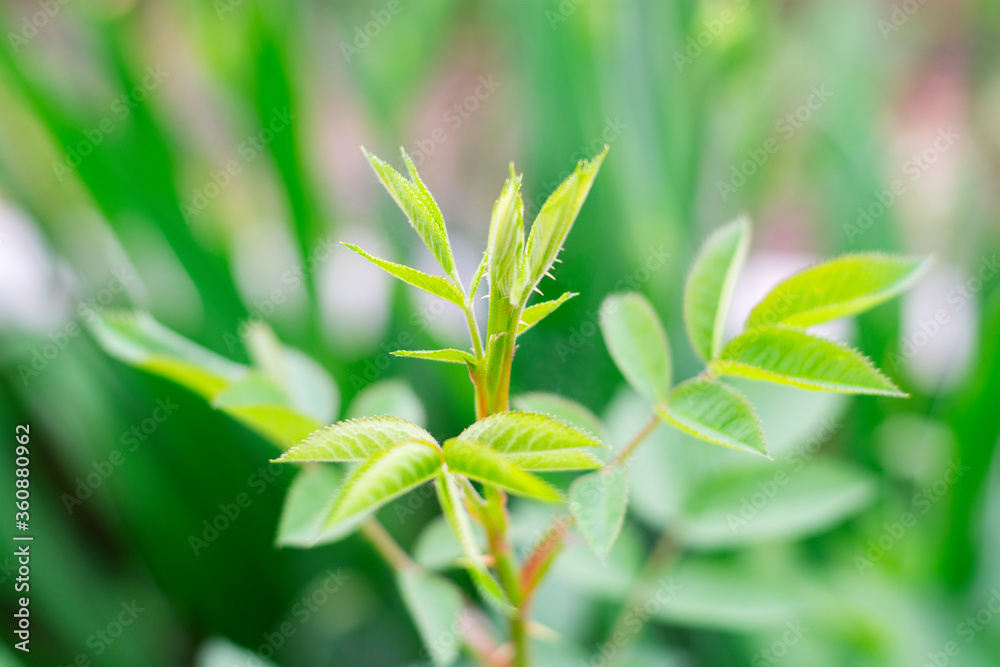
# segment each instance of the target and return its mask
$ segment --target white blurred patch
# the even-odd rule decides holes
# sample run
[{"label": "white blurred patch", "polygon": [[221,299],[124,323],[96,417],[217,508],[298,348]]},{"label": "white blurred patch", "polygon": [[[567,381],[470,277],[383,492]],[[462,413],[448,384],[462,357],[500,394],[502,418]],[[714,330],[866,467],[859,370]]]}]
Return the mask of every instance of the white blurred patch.
[{"label": "white blurred patch", "polygon": [[45,334],[64,324],[72,315],[72,301],[69,288],[72,279],[67,269],[51,256],[41,235],[34,224],[23,212],[0,199],[0,328],[16,328]]},{"label": "white blurred patch", "polygon": [[319,267],[330,262],[329,252],[319,243],[306,258],[301,259],[288,230],[283,224],[268,219],[248,225],[234,236],[234,274],[250,315],[259,315],[269,321],[292,321],[301,318],[308,306],[308,295],[304,280],[310,266]]},{"label": "white blurred patch", "polygon": [[[778,253],[765,251],[752,254],[748,259],[735,288],[725,327],[725,336],[727,340],[740,333],[749,314],[755,305],[778,284],[799,271],[817,263],[819,259],[812,255],[797,253]],[[853,320],[842,319],[809,328],[810,332],[823,337],[849,342],[855,338],[856,328]]]},{"label": "white blurred patch", "polygon": [[[318,283],[321,312],[325,328],[332,337],[334,344],[349,354],[359,355],[377,347],[382,340],[389,313],[390,281],[395,279],[350,249],[337,244],[330,259],[320,267]],[[392,261],[384,244],[364,226],[354,226],[341,231],[339,237],[360,247],[370,254]]]},{"label": "white blurred patch", "polygon": [[[925,391],[953,390],[968,372],[976,342],[979,317],[978,305],[973,288],[978,284],[981,290],[983,283],[953,265],[938,264],[903,297],[900,349],[900,358],[891,360],[890,364],[904,367],[912,379]],[[890,374],[896,369],[889,368]]]}]

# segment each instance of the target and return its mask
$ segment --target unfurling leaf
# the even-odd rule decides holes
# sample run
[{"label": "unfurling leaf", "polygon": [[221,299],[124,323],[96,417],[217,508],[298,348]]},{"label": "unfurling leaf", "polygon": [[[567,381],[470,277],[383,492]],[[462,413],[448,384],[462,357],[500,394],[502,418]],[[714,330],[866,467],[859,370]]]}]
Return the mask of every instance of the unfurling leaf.
[{"label": "unfurling leaf", "polygon": [[230,384],[244,376],[249,370],[246,366],[232,362],[208,350],[164,327],[147,313],[115,311],[96,318],[91,325],[91,331],[103,349],[110,355],[128,364],[178,383],[210,401]]},{"label": "unfurling leaf", "polygon": [[748,329],[769,325],[783,324],[798,327],[806,327],[867,310],[899,294],[910,286],[923,272],[928,265],[928,261],[875,253],[861,253],[839,257],[807,269],[786,280],[773,289],[751,312],[745,325]]},{"label": "unfurling leaf", "polygon": [[452,664],[458,657],[461,643],[455,635],[456,629],[461,627],[459,618],[464,603],[461,589],[444,577],[418,569],[410,569],[397,572],[397,580],[403,599],[418,630],[426,650],[437,667],[445,667]]},{"label": "unfurling leaf", "polygon": [[557,299],[535,304],[526,308],[522,311],[520,321],[518,326],[517,335],[519,336],[525,332],[558,308],[569,299],[577,295],[577,293],[566,292]]},{"label": "unfurling leaf", "polygon": [[460,474],[480,482],[493,485],[515,494],[542,499],[548,501],[558,501],[562,498],[558,491],[536,476],[521,470],[500,453],[488,446],[471,441],[456,438],[446,442],[444,448],[444,456],[450,472]]},{"label": "unfurling leaf", "polygon": [[638,293],[627,293],[609,296],[605,301],[602,310],[605,315],[600,324],[605,342],[613,360],[630,385],[641,395],[652,403],[659,404],[665,399],[670,388],[672,376],[671,358],[666,335],[655,311],[646,298]]},{"label": "unfurling leaf", "polygon": [[438,361],[472,365],[476,365],[476,358],[471,354],[464,351],[453,349],[442,349],[438,350],[420,350],[414,351],[400,350],[390,353],[394,356],[417,358]]},{"label": "unfurling leaf", "polygon": [[714,232],[704,243],[695,261],[686,282],[683,303],[684,318],[689,338],[693,348],[704,361],[711,360],[722,347],[722,338],[726,315],[736,280],[744,262],[750,245],[750,224],[745,218],[740,218]]},{"label": "unfurling leaf", "polygon": [[439,276],[434,276],[409,267],[372,256],[353,244],[344,243],[344,245],[367,259],[392,275],[410,284],[434,295],[449,301],[463,308],[465,307],[465,297],[460,288],[448,280]]},{"label": "unfurling leaf", "polygon": [[576,520],[578,528],[590,547],[601,560],[605,561],[620,533],[626,510],[627,500],[627,480],[626,469],[622,466],[613,466],[581,476],[572,483],[569,493],[569,506],[571,513]]},{"label": "unfurling leaf", "polygon": [[870,394],[900,397],[907,396],[875,368],[869,360],[858,352],[839,343],[811,335],[797,329],[780,327],[762,327],[742,334],[728,343],[716,360],[711,362],[709,368],[714,373],[722,375],[734,375],[792,385],[809,389],[858,394]]},{"label": "unfurling leaf", "polygon": [[460,285],[442,214],[429,192],[420,179],[412,162],[404,151],[403,155],[413,180],[408,180],[386,163],[362,149],[385,187],[407,216],[408,220],[454,284]]},{"label": "unfurling leaf", "polygon": [[474,441],[488,446],[501,453],[512,454],[592,447],[604,447],[601,443],[578,429],[545,415],[521,412],[501,412],[489,416],[476,422],[463,431],[458,438]]},{"label": "unfurling leaf", "polygon": [[460,545],[466,562],[466,567],[477,589],[484,599],[501,611],[510,612],[512,608],[509,599],[485,566],[471,526],[470,519],[459,488],[453,476],[442,468],[436,472],[437,477],[435,486],[442,512]]},{"label": "unfurling leaf", "polygon": [[341,492],[334,503],[323,527],[329,528],[371,513],[389,501],[431,479],[442,464],[442,456],[440,448],[432,442],[420,441],[407,441],[370,457],[355,470],[345,482]]},{"label": "unfurling leaf", "polygon": [[541,208],[532,225],[525,252],[524,282],[513,300],[522,302],[551,268],[588,194],[595,177],[608,151],[606,146],[602,152],[589,161],[581,160],[571,175],[565,179],[547,199]]},{"label": "unfurling leaf", "polygon": [[719,382],[711,380],[693,379],[679,385],[670,392],[666,405],[657,408],[658,415],[667,422],[688,433],[707,441],[758,454],[768,456],[763,433],[758,419],[750,403],[735,389]]},{"label": "unfurling leaf", "polygon": [[491,290],[497,290],[501,297],[509,297],[514,289],[523,252],[524,239],[523,224],[523,207],[520,193],[521,177],[515,174],[511,163],[511,176],[506,182],[499,198],[494,205],[490,224],[487,253]]},{"label": "unfurling leaf", "polygon": [[343,421],[325,428],[314,433],[300,444],[285,452],[277,461],[282,462],[295,462],[318,461],[322,462],[345,461],[360,461],[376,455],[401,443],[414,440],[435,443],[434,438],[422,428],[405,420],[393,417],[375,417]]}]

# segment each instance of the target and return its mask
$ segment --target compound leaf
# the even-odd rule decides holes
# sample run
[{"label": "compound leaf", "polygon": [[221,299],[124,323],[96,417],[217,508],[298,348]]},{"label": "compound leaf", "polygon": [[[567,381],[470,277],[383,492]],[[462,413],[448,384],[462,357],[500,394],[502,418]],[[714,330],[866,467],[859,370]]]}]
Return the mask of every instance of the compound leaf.
[{"label": "compound leaf", "polygon": [[624,377],[637,392],[652,403],[658,404],[665,400],[671,384],[671,360],[666,334],[656,313],[645,297],[636,292],[609,296],[605,301],[601,311],[607,315],[601,320],[601,327],[605,342],[612,358]]},{"label": "compound leaf", "polygon": [[792,385],[809,389],[858,394],[870,394],[900,397],[907,396],[875,368],[869,360],[858,352],[839,343],[811,335],[796,329],[780,327],[762,327],[742,334],[728,343],[717,359],[710,363],[711,372],[722,375],[734,375]]},{"label": "compound leaf", "polygon": [[551,501],[562,500],[559,492],[536,476],[522,470],[497,451],[479,443],[456,438],[446,442],[444,448],[444,456],[450,472],[460,474],[480,482],[496,486],[516,494]]},{"label": "compound leaf", "polygon": [[859,253],[836,258],[807,269],[786,280],[773,289],[750,313],[746,325],[748,329],[762,326],[783,324],[798,327],[806,327],[867,310],[897,295],[909,287],[924,271],[928,263],[924,260],[877,253]]},{"label": "compound leaf", "polygon": [[693,379],[681,384],[672,390],[665,405],[658,408],[657,413],[666,422],[688,433],[707,441],[758,454],[768,456],[763,433],[758,419],[751,405],[743,395],[733,388],[714,380]]},{"label": "compound leaf", "polygon": [[750,242],[750,224],[745,218],[741,218],[713,232],[705,242],[695,260],[685,286],[683,305],[685,323],[692,346],[703,360],[712,359],[721,348],[723,329],[729,304],[736,281],[747,254]]},{"label": "compound leaf", "polygon": [[330,461],[360,461],[379,454],[401,443],[413,440],[434,443],[434,438],[426,431],[415,424],[396,417],[370,417],[343,421],[315,432],[300,444],[285,452],[277,461],[281,462]]}]

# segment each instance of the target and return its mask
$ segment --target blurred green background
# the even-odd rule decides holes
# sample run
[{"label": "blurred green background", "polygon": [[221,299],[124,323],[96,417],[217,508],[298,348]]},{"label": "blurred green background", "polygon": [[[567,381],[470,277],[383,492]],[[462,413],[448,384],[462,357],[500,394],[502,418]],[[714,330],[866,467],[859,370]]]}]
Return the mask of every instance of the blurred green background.
[{"label": "blurred green background", "polygon": [[[85,327],[91,310],[144,308],[168,326],[230,358],[245,361],[241,322],[262,317],[288,343],[318,358],[337,381],[343,408],[371,384],[420,398],[432,434],[451,437],[474,418],[466,371],[387,356],[391,349],[466,346],[461,313],[397,284],[339,246],[341,239],[431,271],[429,256],[366,164],[359,145],[399,165],[398,146],[410,152],[446,215],[463,279],[469,280],[485,244],[489,214],[512,159],[525,175],[527,220],[578,159],[612,148],[545,294],[582,293],[525,337],[516,357],[512,390],[561,392],[606,417],[612,443],[622,443],[648,416],[625,389],[594,327],[600,302],[611,291],[636,288],[651,297],[667,325],[680,378],[698,372],[680,320],[679,294],[693,253],[706,233],[744,211],[756,222],[753,251],[734,302],[740,314],[783,276],[825,255],[871,249],[937,256],[936,268],[906,297],[828,331],[854,342],[913,396],[908,400],[838,398],[750,386],[777,462],[763,465],[660,430],[644,446],[634,472],[629,527],[606,567],[574,545],[561,559],[535,614],[558,638],[539,643],[542,665],[603,665],[602,644],[649,550],[664,530],[681,546],[671,576],[681,592],[655,609],[633,652],[614,657],[629,665],[1000,665],[1000,409],[1000,4],[989,0],[618,2],[607,0],[488,2],[389,0],[362,2],[35,0],[3,3],[0,68],[0,431],[7,434],[0,479],[13,480],[15,424],[30,424],[32,440],[32,651],[13,651],[14,547],[0,555],[0,602],[5,620],[0,665],[226,665],[385,666],[420,664],[420,643],[386,566],[360,537],[309,551],[274,548],[275,529],[292,469],[268,469],[272,446],[179,387],[124,366],[100,353]],[[437,512],[436,503],[404,498],[380,514],[387,528],[409,549]],[[205,547],[192,541],[243,492],[252,499]],[[0,536],[12,545],[13,493],[4,492]],[[531,537],[534,510],[517,507],[521,531]],[[332,573],[340,573],[334,594],[317,596]],[[294,630],[270,656],[283,622]]]}]

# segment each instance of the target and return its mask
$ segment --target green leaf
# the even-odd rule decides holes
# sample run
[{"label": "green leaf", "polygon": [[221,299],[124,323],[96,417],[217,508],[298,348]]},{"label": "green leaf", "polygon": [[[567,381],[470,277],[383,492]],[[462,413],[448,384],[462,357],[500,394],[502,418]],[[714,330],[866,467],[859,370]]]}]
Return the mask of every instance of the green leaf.
[{"label": "green leaf", "polygon": [[330,423],[338,412],[339,402],[339,390],[327,371],[312,358],[293,348],[283,345],[267,325],[258,323],[252,326],[246,337],[248,352],[255,366],[259,368],[281,388],[286,398],[281,403],[318,422],[320,426]]},{"label": "green leaf", "polygon": [[545,415],[522,412],[501,412],[487,417],[476,422],[463,431],[459,437],[464,440],[470,440],[490,447],[502,453],[508,454],[594,447],[604,447],[601,443],[578,429]]},{"label": "green leaf", "polygon": [[899,294],[915,282],[928,266],[928,261],[876,253],[860,253],[840,257],[806,269],[778,285],[753,309],[747,320],[746,328],[783,324],[798,327],[807,327],[830,320],[858,313],[871,308]]},{"label": "green leaf", "polygon": [[489,263],[489,255],[485,253],[471,280],[468,295],[470,302],[474,299],[479,289],[480,284],[487,271]]},{"label": "green leaf", "polygon": [[228,360],[167,329],[145,312],[114,311],[97,318],[89,326],[97,341],[108,354],[126,363],[151,373],[164,377],[185,387],[207,399],[211,400],[230,384],[244,376],[249,371],[247,367]]},{"label": "green leaf", "polygon": [[517,396],[512,399],[513,404],[519,411],[537,413],[546,415],[562,421],[594,437],[602,443],[607,441],[607,436],[603,425],[596,415],[584,406],[572,400],[559,395],[542,392],[531,392]]},{"label": "green leaf", "polygon": [[574,481],[569,490],[569,506],[571,514],[576,520],[578,529],[596,555],[604,562],[611,550],[620,533],[626,511],[628,494],[626,469],[620,465],[583,475]]},{"label": "green leaf", "polygon": [[668,423],[704,440],[768,457],[766,445],[759,421],[750,403],[735,389],[719,382],[710,380],[694,379],[682,383],[672,390],[665,406],[657,407],[657,414]]},{"label": "green leaf", "polygon": [[278,462],[333,461],[360,461],[379,454],[405,441],[421,441],[435,443],[434,438],[422,428],[405,420],[393,417],[375,417],[343,421],[325,428],[314,433],[299,445],[287,451],[277,459]]},{"label": "green leaf", "polygon": [[467,352],[455,349],[441,349],[439,350],[422,350],[412,351],[400,350],[390,353],[394,356],[416,358],[476,366],[476,358],[471,354]]},{"label": "green leaf", "polygon": [[671,359],[666,334],[655,311],[646,298],[636,292],[608,296],[601,310],[605,315],[600,324],[605,342],[612,358],[622,374],[633,388],[648,401],[657,404],[665,400],[670,389],[672,377]]},{"label": "green leaf", "polygon": [[397,582],[404,602],[418,630],[425,647],[434,664],[438,666],[450,665],[458,658],[460,643],[456,630],[461,627],[459,619],[464,603],[462,592],[458,587],[446,578],[422,570],[408,569],[397,573]]},{"label": "green leaf", "polygon": [[694,263],[686,282],[684,294],[684,317],[689,338],[694,349],[704,361],[714,358],[721,348],[723,331],[726,315],[736,280],[744,262],[750,245],[750,227],[748,219],[741,218],[715,231],[705,242]]},{"label": "green leaf", "polygon": [[566,449],[541,452],[533,452],[503,455],[505,459],[518,468],[528,470],[542,472],[551,471],[582,470],[597,469],[603,465],[602,461],[584,450],[574,449]]},{"label": "green leaf", "polygon": [[512,301],[521,302],[548,272],[561,249],[590,189],[596,175],[609,149],[605,147],[603,151],[590,161],[581,160],[571,175],[564,180],[548,198],[542,206],[532,225],[525,253],[526,281],[520,288]]},{"label": "green leaf", "polygon": [[333,466],[323,466],[315,465],[299,471],[289,488],[285,498],[276,539],[277,546],[283,546],[306,548],[334,541],[345,536],[349,531],[338,530],[331,532],[322,530],[324,519],[328,516],[333,503],[340,491],[343,479],[341,473]]},{"label": "green leaf", "polygon": [[764,327],[746,332],[728,343],[717,359],[710,363],[710,371],[722,375],[734,375],[798,386],[808,389],[860,394],[870,394],[900,397],[907,396],[874,367],[869,360],[858,352],[841,344],[811,335],[796,329],[777,327]]},{"label": "green leaf", "polygon": [[284,449],[294,446],[324,425],[310,416],[301,413],[288,405],[289,399],[282,389],[268,377],[256,372],[252,372],[244,378],[234,383],[218,394],[212,402],[213,406],[236,419]]},{"label": "green leaf", "polygon": [[441,449],[434,442],[410,440],[373,455],[358,467],[346,481],[325,522],[324,528],[328,528],[370,513],[391,500],[433,478],[442,463]]},{"label": "green leaf", "polygon": [[694,487],[681,507],[681,515],[672,524],[680,540],[689,548],[703,550],[725,549],[764,542],[791,541],[823,533],[869,506],[875,498],[876,487],[871,475],[852,465],[818,457],[804,465],[776,466],[753,469],[739,469],[715,476]]},{"label": "green leaf", "polygon": [[524,237],[523,224],[523,207],[520,193],[521,177],[514,173],[514,167],[512,162],[510,178],[506,182],[499,198],[494,205],[490,223],[487,254],[491,289],[495,289],[504,297],[509,297],[514,289],[523,252]]},{"label": "green leaf", "polygon": [[423,405],[409,384],[397,377],[372,383],[360,391],[349,405],[345,416],[349,419],[364,417],[387,416],[396,417],[423,426],[426,422],[426,413]]},{"label": "green leaf", "polygon": [[494,485],[515,494],[542,499],[548,501],[558,501],[562,499],[558,491],[537,477],[520,469],[495,450],[485,445],[470,441],[455,438],[446,442],[444,448],[444,456],[450,472],[463,475],[480,482]]},{"label": "green leaf", "polygon": [[484,563],[471,527],[469,515],[463,503],[461,492],[453,476],[441,467],[437,472],[437,478],[435,486],[442,512],[460,545],[466,561],[466,568],[483,598],[500,610],[508,613],[513,611],[510,601],[497,582],[489,572]]},{"label": "green leaf", "polygon": [[454,283],[459,282],[442,214],[429,192],[420,179],[412,162],[404,151],[403,156],[406,162],[413,181],[408,180],[386,163],[362,149],[383,184],[406,215],[410,223],[444,270]]},{"label": "green leaf", "polygon": [[353,244],[344,243],[342,244],[364,257],[392,275],[412,285],[464,308],[465,304],[465,298],[460,289],[447,279],[437,276],[433,276],[412,268],[372,256]]},{"label": "green leaf", "polygon": [[526,308],[522,311],[520,321],[518,325],[517,335],[519,336],[528,330],[571,298],[578,295],[577,293],[566,292],[557,299],[535,304]]}]

